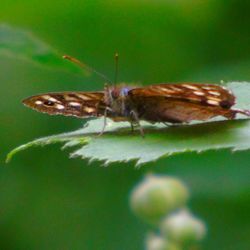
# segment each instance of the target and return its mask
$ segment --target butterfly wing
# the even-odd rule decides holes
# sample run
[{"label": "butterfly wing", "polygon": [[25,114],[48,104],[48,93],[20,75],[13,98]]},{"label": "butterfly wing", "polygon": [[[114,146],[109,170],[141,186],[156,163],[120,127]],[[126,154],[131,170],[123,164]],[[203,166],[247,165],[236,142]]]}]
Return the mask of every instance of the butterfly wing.
[{"label": "butterfly wing", "polygon": [[23,99],[23,104],[37,111],[50,114],[51,115],[60,115],[69,116],[84,117],[99,116],[103,114],[105,108],[105,104],[103,103],[104,93],[102,92],[60,92],[58,93],[49,93],[32,96],[24,100]]},{"label": "butterfly wing", "polygon": [[143,88],[136,88],[129,91],[129,96],[134,107],[138,113],[139,118],[142,119],[154,122],[170,122],[175,123],[188,122],[194,120],[207,120],[215,116],[221,115],[230,118],[234,115],[229,108],[235,103],[235,97],[230,91],[223,87],[217,85],[207,84],[197,84],[185,83],[183,84],[161,84],[153,85]]},{"label": "butterfly wing", "polygon": [[231,91],[222,86],[209,84],[182,83],[184,84],[161,84],[151,85],[147,87],[137,88],[133,89],[129,92],[132,96],[151,97],[164,97],[167,99],[173,99],[185,101],[210,106],[220,106],[224,108],[229,108],[235,104],[235,98]]}]

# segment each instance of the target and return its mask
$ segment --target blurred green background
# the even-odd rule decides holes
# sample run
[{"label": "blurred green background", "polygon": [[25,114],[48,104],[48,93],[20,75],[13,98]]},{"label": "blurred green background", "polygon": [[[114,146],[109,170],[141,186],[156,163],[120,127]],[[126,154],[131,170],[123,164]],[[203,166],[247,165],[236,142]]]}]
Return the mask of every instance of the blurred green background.
[{"label": "blurred green background", "polygon": [[[83,121],[73,118],[53,117],[37,113],[22,106],[21,101],[24,97],[43,92],[73,90],[99,90],[103,88],[103,82],[96,76],[87,77],[63,71],[46,69],[12,57],[1,56],[0,61],[1,149],[0,188],[0,249],[47,249],[130,250],[143,249],[143,243],[147,227],[130,212],[128,202],[129,193],[147,171],[178,176],[189,185],[192,195],[190,206],[193,212],[206,221],[208,228],[208,235],[202,246],[208,250],[249,249],[250,241],[249,213],[250,207],[250,192],[249,175],[250,159],[249,152],[231,153],[227,151],[212,151],[200,154],[188,153],[175,156],[135,169],[133,163],[118,163],[104,168],[97,162],[91,163],[78,159],[68,159],[67,152],[61,152],[58,145],[31,149],[16,156],[8,166],[4,164],[5,155],[14,147],[37,137],[73,130],[82,126]],[[194,81],[217,82],[221,80],[250,80],[250,2],[238,0],[123,0],[119,1],[83,0],[62,1],[14,0],[1,0],[0,22],[5,23],[28,30],[45,42],[57,49],[60,53],[75,56],[93,66],[112,78],[114,73],[113,53],[117,50],[120,54],[119,77],[120,81],[146,84],[164,82]]]}]

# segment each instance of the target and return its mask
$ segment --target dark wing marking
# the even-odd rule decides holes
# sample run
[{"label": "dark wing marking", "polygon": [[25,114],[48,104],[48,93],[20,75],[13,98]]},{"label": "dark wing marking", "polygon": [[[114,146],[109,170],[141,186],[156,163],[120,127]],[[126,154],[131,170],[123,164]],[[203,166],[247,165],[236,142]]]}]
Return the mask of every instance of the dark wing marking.
[{"label": "dark wing marking", "polygon": [[151,85],[147,87],[137,88],[130,90],[129,93],[130,96],[145,97],[156,97],[154,96],[163,97],[167,99],[173,99],[191,102],[193,103],[197,103],[208,106],[219,106],[223,108],[229,108],[235,104],[235,98],[231,91],[223,87],[217,85],[207,84],[184,83],[180,84],[161,84]]},{"label": "dark wing marking", "polygon": [[103,101],[104,97],[104,92],[59,92],[57,93],[48,93],[32,96],[24,100],[23,99],[23,104],[37,111],[50,114],[51,115],[62,115],[69,116],[84,117],[99,116],[103,114],[105,107],[105,105]]}]

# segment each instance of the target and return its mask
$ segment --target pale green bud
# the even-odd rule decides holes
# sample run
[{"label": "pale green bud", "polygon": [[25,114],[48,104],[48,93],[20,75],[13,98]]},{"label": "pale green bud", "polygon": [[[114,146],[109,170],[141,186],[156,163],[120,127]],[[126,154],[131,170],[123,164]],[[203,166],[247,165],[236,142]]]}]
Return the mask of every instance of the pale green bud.
[{"label": "pale green bud", "polygon": [[130,199],[131,208],[136,215],[146,221],[154,224],[158,223],[160,219],[168,214],[173,211],[186,205],[187,200],[189,195],[186,187],[181,181],[176,178],[157,175],[147,175],[145,179],[136,186],[132,192]]},{"label": "pale green bud", "polygon": [[167,239],[180,244],[183,246],[191,245],[197,243],[202,240],[205,236],[206,232],[206,228],[203,222],[197,218],[195,217],[186,210],[182,210],[180,211],[175,213],[165,218],[162,222],[160,226],[162,235],[166,237]]},{"label": "pale green bud", "polygon": [[175,244],[170,242],[166,239],[157,235],[153,234],[151,234],[147,237],[146,242],[146,250],[182,250]]}]

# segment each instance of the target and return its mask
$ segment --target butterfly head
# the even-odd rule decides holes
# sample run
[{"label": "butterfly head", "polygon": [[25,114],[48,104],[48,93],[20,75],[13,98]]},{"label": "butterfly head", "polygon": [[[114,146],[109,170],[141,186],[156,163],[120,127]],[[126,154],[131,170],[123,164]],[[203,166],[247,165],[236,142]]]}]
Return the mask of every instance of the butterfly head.
[{"label": "butterfly head", "polygon": [[117,115],[118,116],[126,116],[128,107],[128,97],[129,91],[134,87],[122,85],[118,86],[108,86],[106,85],[104,90],[105,100],[106,105],[112,110],[113,114]]}]

